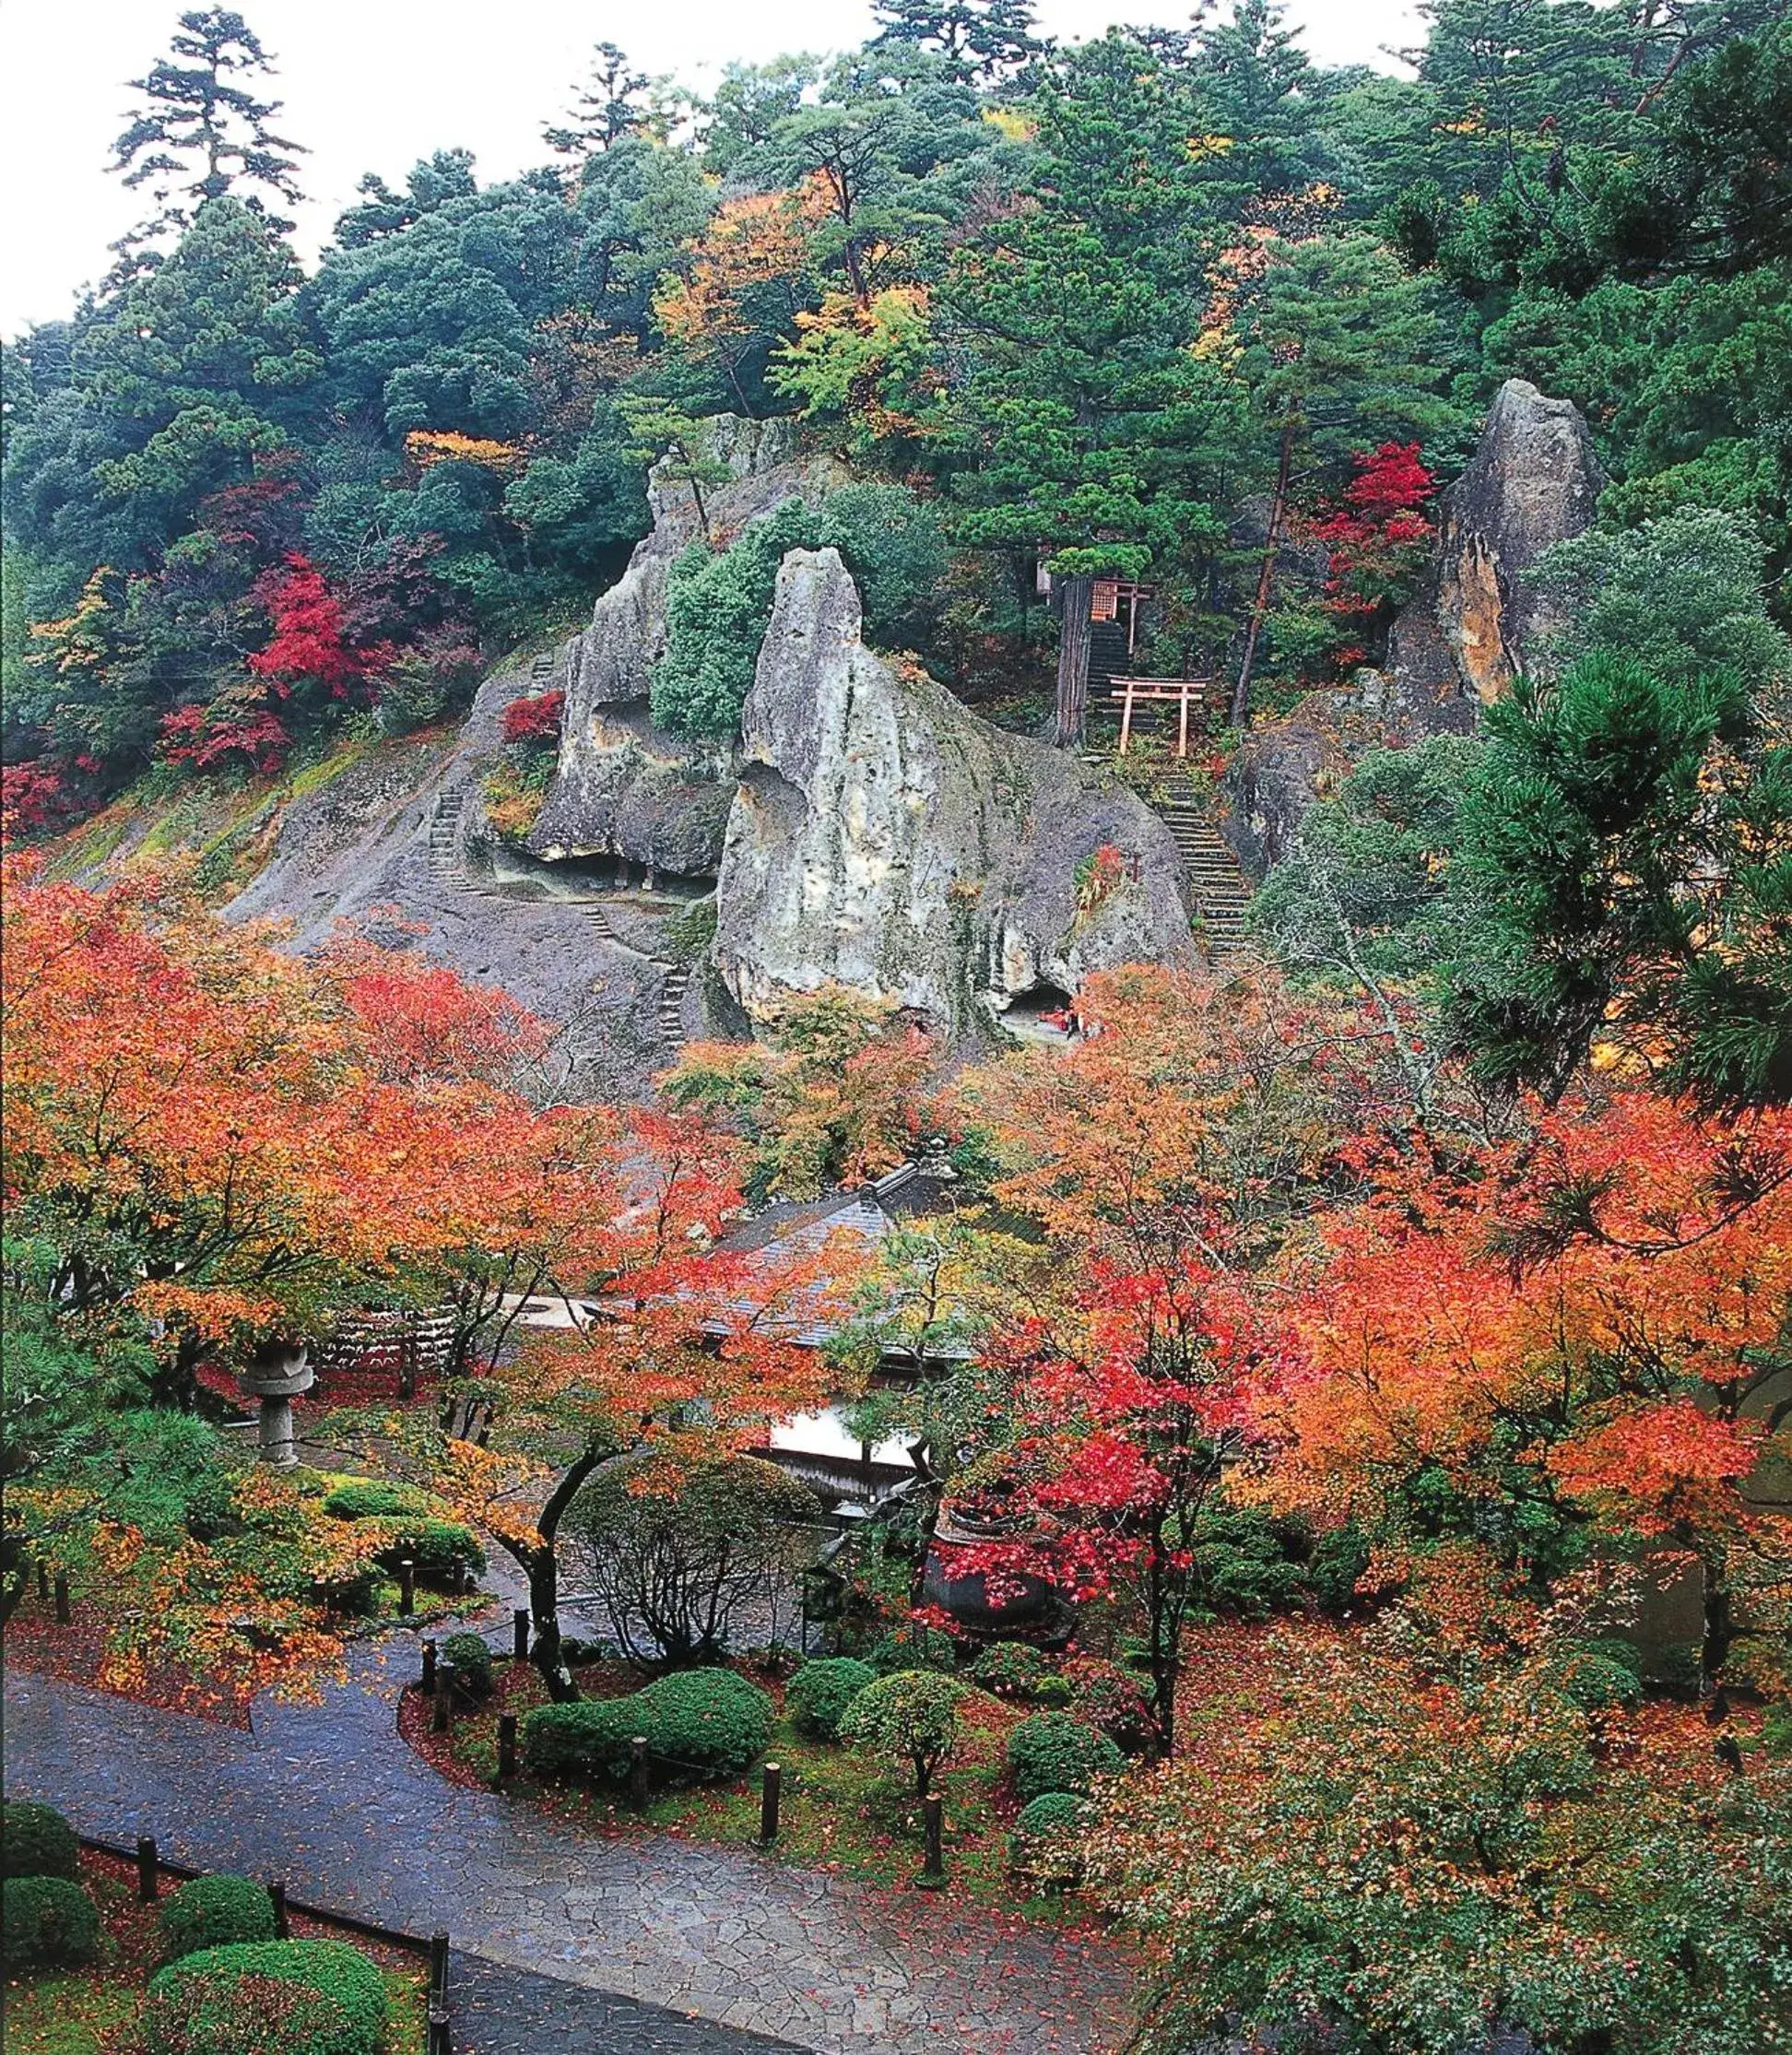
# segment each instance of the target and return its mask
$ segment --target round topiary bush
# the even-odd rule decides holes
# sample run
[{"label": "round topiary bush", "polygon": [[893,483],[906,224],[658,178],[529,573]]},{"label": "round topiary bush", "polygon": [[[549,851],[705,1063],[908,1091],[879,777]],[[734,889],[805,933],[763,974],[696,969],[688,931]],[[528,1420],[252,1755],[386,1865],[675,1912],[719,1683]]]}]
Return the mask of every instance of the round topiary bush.
[{"label": "round topiary bush", "polygon": [[322,1508],[326,1515],[338,1519],[398,1518],[429,1511],[429,1496],[417,1486],[380,1480],[358,1480],[336,1484],[323,1498]]},{"label": "round topiary bush", "polygon": [[300,2007],[301,2031],[288,2021],[284,2055],[380,2055],[387,2031],[389,2010],[383,1976],[368,1957],[344,1943],[307,1940],[232,1944],[199,1951],[163,1968],[150,1982],[144,2013],[144,2040],[154,2047],[160,2017],[183,2023],[185,2055],[242,2055],[241,2044],[230,2043],[191,2022],[238,2014],[245,1979],[270,1979],[278,1985],[293,1985],[326,2002],[323,2007]]},{"label": "round topiary bush", "polygon": [[482,1637],[471,1632],[458,1632],[446,1637],[442,1646],[442,1655],[452,1670],[456,1684],[472,1698],[482,1700],[489,1695],[493,1687],[493,1665],[490,1652]]},{"label": "round topiary bush", "polygon": [[1021,1810],[1009,1841],[1010,1866],[1050,1889],[1080,1883],[1084,1864],[1077,1843],[1081,1825],[1081,1801],[1072,1793],[1054,1791],[1033,1800]]},{"label": "round topiary bush", "polygon": [[712,1670],[677,1672],[660,1679],[623,1703],[635,1708],[639,1722],[632,1730],[645,1736],[655,1765],[674,1776],[691,1775],[710,1778],[740,1775],[764,1750],[770,1740],[775,1707],[768,1695],[731,1671]]},{"label": "round topiary bush", "polygon": [[956,1746],[959,1732],[958,1711],[970,1688],[958,1680],[931,1671],[897,1671],[876,1681],[855,1697],[842,1723],[842,1738],[862,1742],[892,1762],[907,1766],[913,1775],[917,1796],[926,1797],[936,1772]]},{"label": "round topiary bush", "polygon": [[6,1802],[0,1813],[0,1849],[5,1877],[52,1876],[72,1879],[77,1875],[78,1846],[74,1831],[57,1811],[39,1802]]},{"label": "round topiary bush", "polygon": [[248,1878],[222,1873],[200,1878],[181,1886],[167,1901],[159,1916],[164,1962],[171,1962],[200,1950],[232,1943],[273,1941],[277,1935],[271,1896],[263,1886]]},{"label": "round topiary bush", "polygon": [[1125,1758],[1115,1743],[1097,1730],[1067,1714],[1048,1711],[1031,1716],[1011,1730],[1006,1755],[1016,1790],[1024,1801],[1050,1793],[1084,1792],[1097,1776],[1116,1773],[1125,1767]]},{"label": "round topiary bush", "polygon": [[876,1681],[877,1672],[867,1664],[852,1658],[824,1658],[807,1661],[794,1674],[786,1690],[785,1708],[798,1732],[829,1742],[839,1740],[842,1720],[856,1694]]},{"label": "round topiary bush", "polygon": [[5,1897],[0,1911],[0,1946],[6,1970],[77,1966],[92,1960],[98,1949],[99,1925],[95,1907],[80,1885],[59,1875],[8,1876],[0,1886]]},{"label": "round topiary bush", "polygon": [[1054,1832],[1078,1829],[1080,1824],[1082,1801],[1076,1794],[1066,1791],[1051,1791],[1031,1801],[1016,1818],[1016,1832],[1023,1836],[1035,1837]]},{"label": "round topiary bush", "polygon": [[340,2046],[346,2030],[342,2008],[332,1999],[300,1984],[253,1972],[228,1978],[200,1979],[179,1985],[147,2002],[136,2022],[107,2043],[108,2055],[293,2055],[294,2049],[308,2055]]},{"label": "round topiary bush", "polygon": [[1031,1701],[1050,1674],[1046,1659],[1038,1649],[1021,1642],[997,1642],[983,1649],[971,1667],[971,1675],[979,1685],[997,1695],[1018,1701]]}]

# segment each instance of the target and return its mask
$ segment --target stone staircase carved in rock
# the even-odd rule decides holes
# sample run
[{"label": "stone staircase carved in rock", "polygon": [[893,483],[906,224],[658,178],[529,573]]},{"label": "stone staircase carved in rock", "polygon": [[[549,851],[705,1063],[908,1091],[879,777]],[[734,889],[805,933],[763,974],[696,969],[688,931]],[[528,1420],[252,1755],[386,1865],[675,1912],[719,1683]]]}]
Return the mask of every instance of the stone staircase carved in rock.
[{"label": "stone staircase carved in rock", "polygon": [[1222,837],[1185,772],[1174,772],[1155,808],[1173,835],[1182,857],[1195,911],[1215,952],[1226,953],[1242,946],[1251,889],[1231,847]]}]

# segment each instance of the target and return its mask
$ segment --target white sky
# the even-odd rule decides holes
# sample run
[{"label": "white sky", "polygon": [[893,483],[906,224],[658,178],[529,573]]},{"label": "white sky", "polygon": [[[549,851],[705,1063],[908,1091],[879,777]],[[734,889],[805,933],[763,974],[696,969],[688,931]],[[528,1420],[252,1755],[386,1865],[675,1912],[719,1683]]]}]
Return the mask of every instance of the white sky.
[{"label": "white sky", "polygon": [[[511,175],[548,156],[538,138],[542,120],[559,118],[596,41],[619,42],[641,68],[701,87],[727,59],[760,61],[796,48],[824,52],[855,44],[870,31],[869,0],[655,0],[647,10],[562,0],[240,0],[240,8],[278,63],[279,77],[261,89],[286,101],[279,130],[309,145],[300,242],[309,258],[369,169],[396,183],[414,161],[437,148],[466,146],[476,153],[481,183]],[[0,142],[0,334],[67,313],[79,287],[107,268],[107,245],[141,216],[143,197],[102,171],[131,98],[125,85],[164,51],[181,8],[201,0],[0,0],[0,60],[8,84]],[[1316,61],[1392,65],[1384,49],[1417,40],[1416,12],[1408,0],[1292,0],[1290,9]],[[1062,38],[1100,33],[1112,19],[1185,19],[1178,0],[1041,0],[1041,26]]]}]

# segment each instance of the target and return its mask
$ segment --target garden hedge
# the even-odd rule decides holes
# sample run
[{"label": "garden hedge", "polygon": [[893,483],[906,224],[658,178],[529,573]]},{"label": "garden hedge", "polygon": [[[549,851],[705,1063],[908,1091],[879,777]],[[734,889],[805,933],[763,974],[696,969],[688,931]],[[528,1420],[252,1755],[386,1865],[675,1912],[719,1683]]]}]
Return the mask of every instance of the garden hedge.
[{"label": "garden hedge", "polygon": [[[145,2041],[154,2046],[159,2010],[173,2017],[203,2010],[205,1998],[215,1993],[222,2010],[235,1987],[250,1977],[297,1985],[328,2002],[327,2010],[309,2009],[289,2025],[286,2041],[289,2055],[382,2055],[390,2015],[385,1983],[378,1967],[359,1950],[338,1942],[307,1940],[229,1944],[189,1955],[159,1972],[150,1983],[144,2014]],[[212,2055],[209,2048],[189,2037],[191,2055]],[[234,2055],[220,2046],[217,2055]]]},{"label": "garden hedge", "polygon": [[1017,1793],[1026,1801],[1054,1792],[1084,1792],[1098,1776],[1116,1773],[1125,1767],[1125,1758],[1118,1746],[1102,1732],[1062,1712],[1048,1711],[1032,1715],[1010,1732],[1006,1754]]},{"label": "garden hedge", "polygon": [[417,1486],[382,1480],[357,1481],[337,1484],[324,1496],[321,1509],[331,1518],[348,1520],[365,1518],[398,1518],[428,1512],[430,1497]]},{"label": "garden hedge", "polygon": [[7,1876],[0,1886],[5,1900],[0,1907],[0,1948],[6,1972],[33,1968],[71,1966],[92,1961],[98,1948],[99,1921],[93,1902],[77,1884],[57,1875]]},{"label": "garden hedge", "polygon": [[978,1684],[999,1696],[1020,1701],[1030,1701],[1051,1672],[1042,1651],[1023,1642],[997,1642],[983,1649],[972,1665],[970,1674]]},{"label": "garden hedge", "polygon": [[271,1895],[261,1884],[241,1875],[218,1874],[202,1877],[179,1887],[167,1901],[159,1916],[164,1962],[171,1962],[198,1951],[231,1943],[270,1942],[277,1937]]},{"label": "garden hedge", "polygon": [[786,1688],[785,1708],[798,1732],[831,1742],[839,1739],[841,1722],[856,1694],[876,1681],[878,1673],[867,1664],[852,1658],[822,1658],[805,1662],[796,1672]]},{"label": "garden hedge", "polygon": [[53,1876],[72,1879],[77,1875],[78,1845],[73,1829],[59,1813],[46,1805],[29,1801],[8,1802],[0,1813],[0,1866],[6,1877]]},{"label": "garden hedge", "polygon": [[769,1695],[731,1671],[706,1670],[675,1672],[627,1697],[537,1707],[525,1716],[522,1730],[523,1762],[530,1775],[548,1779],[619,1780],[628,1774],[631,1737],[645,1736],[654,1768],[672,1777],[725,1778],[744,1772],[770,1741],[774,1708]]}]

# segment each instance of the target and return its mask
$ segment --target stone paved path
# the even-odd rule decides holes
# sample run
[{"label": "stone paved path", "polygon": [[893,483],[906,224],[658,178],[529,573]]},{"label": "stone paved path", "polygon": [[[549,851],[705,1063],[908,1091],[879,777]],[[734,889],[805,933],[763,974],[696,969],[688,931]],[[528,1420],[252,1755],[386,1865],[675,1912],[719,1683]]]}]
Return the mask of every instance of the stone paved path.
[{"label": "stone paved path", "polygon": [[[496,1795],[448,1785],[414,1756],[395,1734],[394,1701],[414,1661],[415,1643],[403,1637],[355,1651],[349,1679],[313,1707],[257,1705],[253,1735],[24,1672],[6,1675],[5,1749],[8,1793],[57,1803],[83,1831],[117,1840],[154,1831],[166,1853],[191,1864],[282,1878],[295,1895],[417,1932],[447,1927],[458,1947],[482,1958],[838,2055],[1102,2055],[1123,2041],[1130,1973],[1119,1952],[916,1894],[883,1892],[824,1873],[782,1868],[751,1853],[664,1837],[593,1838]],[[580,2044],[549,2037],[544,2051]]]},{"label": "stone paved path", "polygon": [[521,1970],[452,1950],[448,1967],[454,2055],[806,2055],[796,2043],[766,2038],[555,1978]]}]

